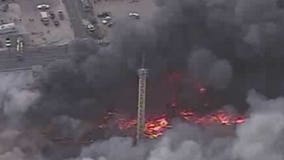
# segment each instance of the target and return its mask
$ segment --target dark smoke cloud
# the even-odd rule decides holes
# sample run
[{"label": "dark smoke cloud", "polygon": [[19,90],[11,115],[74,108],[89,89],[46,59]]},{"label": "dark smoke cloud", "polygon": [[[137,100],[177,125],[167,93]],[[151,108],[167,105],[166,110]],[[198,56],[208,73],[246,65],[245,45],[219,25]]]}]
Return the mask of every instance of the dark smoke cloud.
[{"label": "dark smoke cloud", "polygon": [[75,117],[79,117],[92,118],[105,112],[104,105],[111,101],[103,99],[103,102],[100,97],[108,98],[105,95],[109,95],[124,78],[125,73],[123,64],[122,63],[122,57],[118,54],[111,52],[100,50],[94,40],[86,39],[82,40],[77,40],[70,44],[71,55],[71,59],[57,61],[49,65],[41,75],[38,82],[40,87],[40,91],[44,94],[39,103],[33,106],[29,113],[30,117],[38,116],[41,120],[44,119],[48,120],[57,115],[67,115]]},{"label": "dark smoke cloud", "polygon": [[[28,74],[0,76],[1,119],[0,128],[0,160],[46,160],[71,159],[82,160],[91,159],[108,160],[112,159],[121,160],[133,159],[150,160],[165,160],[169,159],[180,160],[192,159],[197,160],[283,160],[283,155],[283,98],[270,99],[251,91],[246,102],[250,107],[250,116],[247,123],[237,128],[231,130],[229,137],[217,136],[216,130],[227,130],[222,127],[214,126],[212,130],[186,124],[178,124],[160,140],[147,142],[133,148],[131,138],[114,137],[105,141],[97,141],[91,145],[83,148],[80,156],[80,146],[74,146],[63,147],[48,140],[42,136],[42,130],[47,124],[54,123],[58,130],[59,135],[75,137],[80,137],[85,128],[82,124],[86,120],[100,119],[108,108],[117,108],[128,112],[135,111],[137,79],[136,70],[141,64],[141,55],[146,54],[146,65],[150,70],[149,84],[156,87],[161,81],[161,73],[178,70],[187,76],[196,79],[213,90],[213,95],[219,95],[226,100],[225,104],[231,104],[238,108],[238,104],[244,104],[247,90],[253,88],[263,93],[269,97],[283,94],[282,58],[284,46],[283,33],[283,10],[278,8],[275,0],[167,0],[157,2],[160,8],[151,21],[134,23],[117,22],[109,47],[99,47],[94,39],[76,40],[69,45],[70,59],[52,62],[40,75],[39,81],[34,84],[40,88],[34,89],[27,87]],[[192,79],[183,79],[182,88],[188,88],[188,81]],[[119,103],[115,103],[122,97],[127,97]],[[185,95],[187,99],[194,101],[192,97]],[[69,147],[73,149],[63,150]]]},{"label": "dark smoke cloud", "polygon": [[34,83],[31,71],[18,71],[20,72],[8,73],[0,73],[0,97],[1,101],[0,106],[1,111],[0,114],[0,160],[18,160],[35,159],[42,160],[40,153],[40,148],[45,143],[43,138],[38,134],[38,131],[33,129],[34,128],[29,128],[28,122],[26,120],[25,114],[32,105],[34,103],[38,100],[41,95],[39,91],[33,90],[32,85]]},{"label": "dark smoke cloud", "polygon": [[71,137],[75,139],[77,139],[81,137],[84,132],[86,127],[83,125],[82,121],[81,121],[77,119],[72,118],[65,116],[58,116],[60,117],[55,117],[52,121],[53,126],[56,133],[57,134],[53,136],[62,137]]},{"label": "dark smoke cloud", "polygon": [[85,117],[92,117],[100,114],[109,106],[133,110],[129,104],[115,104],[121,88],[135,88],[137,85],[128,85],[132,82],[136,82],[136,70],[141,64],[141,55],[146,54],[146,65],[150,70],[150,79],[153,86],[160,81],[160,74],[172,70],[186,71],[201,83],[219,92],[220,95],[226,95],[227,103],[234,103],[242,101],[242,107],[245,103],[237,97],[245,97],[246,91],[252,88],[265,92],[267,91],[260,86],[267,86],[266,81],[262,79],[257,82],[249,83],[256,76],[250,77],[246,76],[254,74],[258,77],[264,73],[254,70],[259,67],[265,69],[265,61],[272,55],[282,56],[282,49],[283,19],[281,15],[282,11],[276,5],[276,1],[265,0],[261,1],[251,0],[247,1],[226,0],[203,1],[195,0],[181,0],[177,1],[166,1],[159,3],[159,9],[156,15],[149,21],[144,20],[133,23],[125,20],[118,21],[114,28],[110,47],[99,47],[94,40],[87,39],[83,40],[75,40],[70,46],[71,56],[69,60],[56,62],[50,65],[42,77],[41,85],[44,95],[40,104],[32,108],[35,115],[44,110],[46,118],[64,114],[74,117],[78,117],[78,113]]},{"label": "dark smoke cloud", "polygon": [[222,89],[226,88],[228,84],[229,84],[232,77],[232,68],[230,64],[227,60],[221,60],[219,59],[209,51],[205,49],[198,49],[200,50],[193,51],[189,58],[189,69],[194,76],[196,78],[201,82],[204,84],[214,87],[216,89]]},{"label": "dark smoke cloud", "polygon": [[[83,149],[81,154],[82,155],[75,160],[83,160],[84,158],[93,159],[103,159],[107,160],[111,159],[124,160],[132,159],[159,160],[168,160],[172,159],[179,160],[185,160],[189,159],[198,160],[235,160],[239,159],[244,160],[264,160],[268,159],[279,160],[283,159],[283,141],[284,125],[283,120],[284,116],[283,111],[283,107],[279,109],[279,105],[283,105],[283,98],[280,98],[271,100],[263,99],[263,96],[251,90],[246,101],[252,105],[251,108],[258,108],[260,105],[267,106],[260,111],[254,110],[250,113],[246,123],[236,128],[236,135],[230,134],[228,136],[220,135],[209,128],[203,128],[186,124],[179,123],[163,137],[159,140],[142,143],[137,146],[131,146],[132,141],[128,138],[122,138],[114,137],[108,140],[101,142],[96,142],[90,146]],[[226,127],[221,127],[217,129],[222,132],[226,131]],[[231,127],[227,129],[233,131]]]},{"label": "dark smoke cloud", "polygon": [[33,91],[29,90],[29,85],[33,83],[31,72],[20,72],[16,73],[1,73],[0,76],[1,82],[0,91],[1,109],[3,114],[7,116],[11,116],[12,117],[16,115],[20,115],[26,112],[31,105],[40,95],[41,94],[37,91]]},{"label": "dark smoke cloud", "polygon": [[226,88],[228,84],[229,84],[232,77],[232,68],[230,64],[227,60],[218,60],[218,61],[214,63],[211,69],[209,76],[209,81],[212,86],[218,89],[222,89]]}]

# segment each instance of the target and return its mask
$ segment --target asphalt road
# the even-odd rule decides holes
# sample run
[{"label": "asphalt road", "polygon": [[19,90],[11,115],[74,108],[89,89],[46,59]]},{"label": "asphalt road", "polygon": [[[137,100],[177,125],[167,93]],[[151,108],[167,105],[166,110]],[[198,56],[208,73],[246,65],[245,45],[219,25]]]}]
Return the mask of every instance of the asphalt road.
[{"label": "asphalt road", "polygon": [[68,50],[67,46],[48,46],[50,47],[35,48],[27,49],[21,54],[22,56],[22,60],[19,60],[19,59],[16,52],[14,51],[9,51],[11,52],[6,51],[2,51],[0,54],[0,72],[30,69],[34,65],[46,65],[51,62],[56,61],[54,60],[64,59],[68,57]]},{"label": "asphalt road", "polygon": [[88,19],[88,17],[90,17],[92,13],[86,13],[84,12],[80,1],[78,0],[63,0],[63,4],[64,3],[70,18],[71,24],[74,31],[75,37],[78,38],[86,38],[88,35],[86,31],[86,29],[84,25],[83,27],[82,20],[83,19]]}]

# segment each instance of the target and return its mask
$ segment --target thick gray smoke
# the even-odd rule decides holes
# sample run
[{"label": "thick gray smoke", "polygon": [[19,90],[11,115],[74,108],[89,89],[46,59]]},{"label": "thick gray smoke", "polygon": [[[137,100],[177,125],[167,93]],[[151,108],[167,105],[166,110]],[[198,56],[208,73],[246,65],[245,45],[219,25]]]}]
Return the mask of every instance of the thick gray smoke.
[{"label": "thick gray smoke", "polygon": [[53,135],[53,136],[62,137],[72,137],[76,139],[83,135],[84,130],[85,132],[85,128],[84,126],[80,120],[75,119],[65,116],[58,116],[60,117],[55,117],[52,121],[52,122],[54,129],[55,130],[57,135]]},{"label": "thick gray smoke", "polygon": [[39,99],[40,95],[39,91],[32,88],[33,80],[31,71],[18,71],[20,72],[8,73],[0,73],[0,98],[1,102],[0,107],[1,111],[0,116],[0,160],[24,160],[27,158],[37,159],[40,160],[39,149],[42,140],[38,137],[38,132],[28,128],[27,122],[25,120],[25,114],[31,105]]},{"label": "thick gray smoke", "polygon": [[[86,158],[97,160],[101,159],[132,160],[186,160],[190,159],[195,160],[265,160],[269,159],[278,160],[282,160],[284,157],[283,149],[284,145],[283,137],[284,131],[284,112],[283,107],[284,103],[284,99],[281,98],[270,100],[263,99],[263,96],[258,94],[254,91],[250,91],[248,96],[247,101],[251,106],[252,110],[246,123],[236,128],[236,134],[227,136],[216,136],[216,132],[215,132],[209,128],[202,128],[186,124],[179,123],[163,137],[159,141],[146,142],[134,147],[133,148],[131,139],[114,137],[106,141],[100,142],[96,142],[90,146],[83,149],[79,160]],[[232,128],[220,127],[218,131],[225,132],[228,130],[233,130]]]},{"label": "thick gray smoke", "polygon": [[232,68],[229,62],[226,60],[219,59],[215,56],[209,51],[204,49],[194,51],[190,56],[189,59],[189,69],[194,76],[195,77],[204,84],[211,86],[217,89],[225,89],[230,82],[233,73],[232,72]]},{"label": "thick gray smoke", "polygon": [[[153,15],[152,21],[132,24],[117,22],[114,28],[114,34],[109,47],[99,47],[95,40],[88,39],[82,40],[75,40],[69,47],[71,58],[54,62],[47,66],[40,76],[36,89],[31,89],[27,83],[32,83],[30,73],[8,74],[0,74],[0,81],[1,118],[0,127],[0,160],[113,160],[189,160],[282,160],[284,147],[283,136],[284,125],[283,98],[271,99],[265,97],[278,97],[284,94],[284,78],[282,74],[282,62],[284,42],[283,10],[276,5],[276,0],[165,0],[157,2],[159,9],[157,14]],[[66,136],[78,140],[88,128],[83,123],[87,120],[93,121],[101,118],[107,110],[113,108],[130,112],[135,111],[137,80],[136,70],[141,64],[141,56],[145,53],[146,65],[150,70],[149,90],[161,97],[160,88],[166,88],[171,86],[161,87],[156,87],[163,82],[160,75],[177,70],[190,79],[182,79],[181,89],[188,88],[189,81],[194,80],[208,87],[209,92],[213,90],[212,95],[219,95],[226,100],[224,104],[231,104],[237,108],[241,108],[238,104],[250,106],[247,123],[236,128],[228,128],[221,126],[215,126],[207,128],[178,123],[163,137],[159,140],[149,141],[134,147],[131,138],[112,137],[108,140],[95,142],[89,146],[58,144],[53,140],[60,136]],[[44,135],[48,124],[53,124],[54,137],[47,139]],[[196,94],[193,88],[184,97],[188,100],[195,101]],[[245,103],[246,92],[252,88],[261,91],[266,96],[261,96],[254,91],[250,92]],[[126,96],[125,100],[119,99]],[[94,134],[99,135],[96,130]]]},{"label": "thick gray smoke", "polygon": [[[99,47],[93,39],[77,40],[70,44],[71,59],[56,62],[50,65],[41,77],[41,90],[43,94],[40,102],[31,109],[29,113],[30,117],[44,119],[48,122],[53,116],[67,115],[79,119],[83,117],[89,119],[97,117],[110,108],[118,108],[118,110],[129,110],[130,113],[134,111],[133,107],[135,100],[130,103],[117,103],[124,88],[136,88],[136,70],[141,64],[142,53],[146,58],[146,65],[150,70],[150,85],[157,86],[161,80],[160,74],[171,71],[178,71],[208,87],[213,95],[220,95],[221,99],[226,99],[218,105],[232,104],[236,106],[246,106],[244,99],[248,89],[254,88],[258,91],[269,96],[280,96],[284,86],[282,80],[276,81],[271,79],[284,79],[282,76],[278,76],[280,70],[274,67],[282,64],[276,57],[282,56],[283,44],[283,12],[276,4],[276,0],[202,0],[183,0],[173,1],[167,0],[162,3],[158,2],[160,8],[151,20],[134,23],[118,21],[114,28],[110,47]],[[200,95],[191,89],[189,94],[183,97],[187,99],[194,99]],[[182,88],[189,88],[185,78]],[[134,89],[129,95],[137,94]]]},{"label": "thick gray smoke", "polygon": [[24,71],[25,72],[7,73],[1,73],[0,76],[0,97],[1,103],[0,107],[1,111],[1,114],[10,118],[15,118],[15,116],[20,116],[24,114],[29,108],[40,96],[40,94],[38,90],[32,90],[31,88],[33,83],[33,79],[32,74],[29,70],[28,72]]}]

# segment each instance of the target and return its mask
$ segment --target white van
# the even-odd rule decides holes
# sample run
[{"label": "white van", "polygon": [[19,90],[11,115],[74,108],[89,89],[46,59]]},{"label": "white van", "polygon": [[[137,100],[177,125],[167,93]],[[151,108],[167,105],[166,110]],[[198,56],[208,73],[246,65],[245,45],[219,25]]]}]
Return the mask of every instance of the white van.
[{"label": "white van", "polygon": [[49,17],[48,12],[40,12],[41,20],[43,23],[43,24],[48,25],[49,23]]}]

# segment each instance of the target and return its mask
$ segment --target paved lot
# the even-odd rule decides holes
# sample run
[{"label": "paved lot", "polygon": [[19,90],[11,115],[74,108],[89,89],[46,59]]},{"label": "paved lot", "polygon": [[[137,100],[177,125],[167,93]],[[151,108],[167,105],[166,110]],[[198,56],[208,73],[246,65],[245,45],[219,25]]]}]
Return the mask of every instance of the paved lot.
[{"label": "paved lot", "polygon": [[[18,31],[23,33],[24,31],[23,23],[22,23],[20,19],[22,18],[21,14],[21,10],[19,5],[15,3],[10,3],[9,6],[8,12],[4,12],[0,11],[0,18],[1,24],[14,23],[16,26]],[[0,50],[6,49],[5,46],[5,39],[9,37],[14,43],[12,43],[14,46],[18,32],[13,32],[15,33],[4,34],[0,34],[0,41],[1,45],[0,46]]]},{"label": "paved lot", "polygon": [[[9,51],[1,51],[0,56],[0,71],[7,71],[20,69],[30,69],[34,65],[45,65],[57,59],[63,59],[68,57],[68,50],[64,45],[60,46],[56,45],[52,46],[54,44],[61,44],[49,39],[52,38],[52,35],[59,36],[63,34],[70,36],[68,39],[69,40],[74,38],[74,36],[77,38],[83,38],[88,36],[85,26],[83,25],[83,21],[92,17],[96,17],[90,13],[85,13],[82,9],[79,1],[75,0],[63,0],[63,2],[56,0],[14,0],[19,3],[12,4],[19,7],[15,7],[15,12],[20,12],[15,17],[23,20],[20,22],[15,22],[20,25],[24,26],[23,33],[26,33],[28,37],[30,32],[38,33],[31,36],[31,40],[34,39],[39,39],[46,36],[46,42],[43,40],[38,40],[43,44],[52,44],[45,47],[39,47],[33,48],[29,47],[25,48],[25,52],[23,54],[23,61],[18,60],[17,54],[15,54],[15,49],[13,48]],[[119,21],[127,18],[126,24],[137,21],[146,21],[150,19],[154,13],[155,9],[154,5],[151,0],[145,0],[135,3],[129,3],[129,1],[123,0],[109,2],[111,1],[104,1],[93,3],[94,13],[96,14],[100,13],[104,11],[111,11],[113,16],[113,21]],[[47,27],[43,26],[39,19],[39,13],[35,6],[40,3],[48,2],[54,10],[67,10],[70,17],[70,20],[67,16],[66,24],[70,28],[55,28],[55,26],[51,26]],[[127,14],[132,11],[140,12],[138,13],[142,16],[140,20],[131,19]],[[71,35],[69,31],[65,32],[65,30],[71,29],[70,25],[74,31],[75,35]],[[30,22],[28,18],[32,18],[35,17],[34,22]],[[111,32],[111,28],[106,27],[107,31]],[[46,32],[50,29],[51,30],[49,34]],[[68,18],[71,22],[71,24],[69,23]],[[38,46],[35,43],[34,46]],[[20,13],[24,12],[24,14]],[[98,24],[102,26],[102,24]]]},{"label": "paved lot", "polygon": [[[137,12],[141,15],[141,19],[140,21],[148,20],[152,18],[156,8],[152,0],[141,0],[136,2],[132,2],[132,0],[90,0],[90,2],[93,6],[93,12],[89,13],[84,12],[82,6],[80,2],[80,0],[62,0],[65,5],[69,15],[70,15],[71,19],[70,20],[72,24],[72,27],[77,38],[84,38],[88,36],[90,36],[89,35],[86,30],[86,26],[84,26],[85,21],[96,18],[98,14],[103,12],[106,11],[111,11],[113,16],[113,21],[115,24],[115,21],[125,19],[131,21],[133,20],[129,18],[127,13],[135,11]],[[97,28],[101,33],[99,34],[107,35],[107,33],[112,32],[110,28],[103,25],[99,19],[98,18],[99,23],[97,27]]]},{"label": "paved lot", "polygon": [[1,52],[0,55],[0,72],[10,71],[19,70],[29,70],[34,65],[45,65],[49,64],[49,63],[59,59],[64,59],[68,57],[68,50],[67,46],[50,46],[46,47],[36,48],[31,48],[27,50],[23,55],[22,53],[22,60],[20,61],[14,51],[9,53],[7,52]]},{"label": "paved lot", "polygon": [[[2,19],[7,23],[13,22],[17,25],[18,33],[11,34],[5,35],[1,35],[2,40],[9,36],[10,37],[16,34],[24,35],[25,41],[25,45],[31,47],[35,47],[51,45],[60,45],[69,43],[70,41],[74,39],[74,34],[69,21],[69,17],[67,13],[66,14],[66,9],[63,3],[59,0],[14,0],[13,3],[9,3],[9,8],[7,13],[3,13]],[[50,24],[47,26],[43,25],[40,19],[40,12],[36,6],[43,3],[49,4],[51,6],[50,10],[56,12],[56,18],[60,24],[57,28],[50,19]],[[58,14],[57,15],[58,10],[62,10],[66,18],[62,21],[59,20]]]},{"label": "paved lot", "polygon": [[[65,44],[74,39],[74,34],[69,21],[69,17],[66,11],[65,7],[61,1],[62,0],[17,0],[17,2],[21,6],[23,13],[26,17],[23,17],[23,22],[26,28],[26,32],[31,33],[30,38],[30,44],[34,46],[43,45],[54,45],[52,44],[58,45]],[[39,10],[35,7],[39,4],[44,4],[42,3],[48,4],[51,6],[50,11],[53,11],[56,15],[56,19],[59,20],[57,12],[59,11],[57,10],[61,10],[63,11],[65,16],[65,20],[61,21],[60,20],[60,24],[57,28],[50,19],[50,23],[48,26],[44,26],[40,20],[40,15]],[[30,21],[31,18],[35,19],[33,20],[35,21]]]},{"label": "paved lot", "polygon": [[141,19],[151,19],[155,13],[156,9],[157,9],[153,1],[154,0],[136,0],[134,3],[133,0],[96,0],[96,2],[94,4],[94,9],[95,15],[104,11],[108,11],[112,12],[114,18],[120,19],[123,18],[128,18],[128,13],[131,12],[137,12],[141,15]]},{"label": "paved lot", "polygon": [[[111,12],[112,16],[112,21],[114,24],[114,28],[117,21],[121,21],[126,24],[125,25],[125,26],[131,23],[150,21],[153,16],[154,15],[157,8],[156,7],[152,0],[135,0],[135,2],[132,1],[134,0],[95,0],[95,4],[94,2],[93,5],[94,13],[97,15],[103,12]],[[106,37],[107,35],[107,39],[111,39],[112,31],[112,29],[103,25],[102,24],[100,19],[99,22],[107,32]],[[133,18],[128,15],[131,12],[138,12],[141,18],[138,20]]]},{"label": "paved lot", "polygon": [[74,32],[76,38],[84,38],[88,37],[88,32],[87,34],[86,26],[84,26],[84,20],[87,20],[93,17],[94,17],[93,12],[84,12],[82,6],[80,2],[80,0],[62,0],[66,7],[68,13],[71,18],[70,20],[72,24],[72,28]]}]

